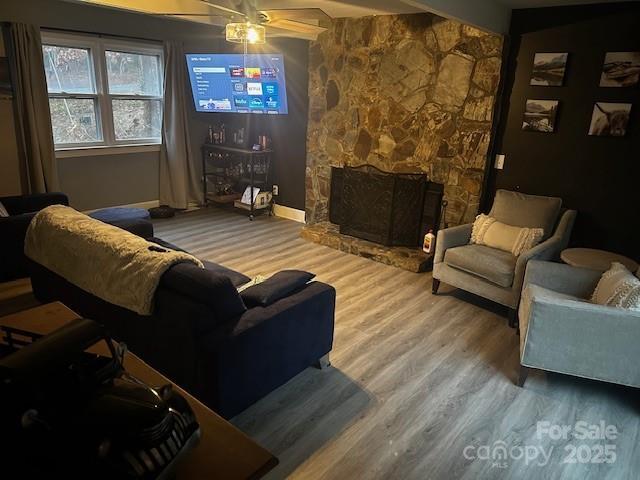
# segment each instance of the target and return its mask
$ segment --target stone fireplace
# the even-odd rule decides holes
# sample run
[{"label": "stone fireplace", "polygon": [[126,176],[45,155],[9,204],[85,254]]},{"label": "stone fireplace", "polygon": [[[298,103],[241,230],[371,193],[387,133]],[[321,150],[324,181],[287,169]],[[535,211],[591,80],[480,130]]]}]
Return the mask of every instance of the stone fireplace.
[{"label": "stone fireplace", "polygon": [[[307,237],[318,241],[324,232],[332,238],[323,242],[354,253],[360,251],[361,245],[353,245],[349,239],[334,237],[329,232],[340,232],[330,218],[331,167],[340,168],[368,164],[386,172],[427,175],[429,180],[444,186],[444,197],[447,203],[445,222],[450,226],[472,221],[477,213],[486,164],[494,106],[500,75],[503,38],[430,13],[409,15],[385,15],[354,19],[335,19],[327,30],[309,45],[309,112],[307,142],[306,199]],[[378,246],[372,249],[375,258],[386,255]]]},{"label": "stone fireplace", "polygon": [[[332,168],[330,202],[330,222],[339,225],[340,233],[387,246],[419,247],[425,233],[429,230],[437,231],[440,215],[440,201],[426,203],[428,182],[425,174],[403,174],[383,172],[374,167],[366,165],[358,167]],[[442,191],[434,185],[430,190]]]}]

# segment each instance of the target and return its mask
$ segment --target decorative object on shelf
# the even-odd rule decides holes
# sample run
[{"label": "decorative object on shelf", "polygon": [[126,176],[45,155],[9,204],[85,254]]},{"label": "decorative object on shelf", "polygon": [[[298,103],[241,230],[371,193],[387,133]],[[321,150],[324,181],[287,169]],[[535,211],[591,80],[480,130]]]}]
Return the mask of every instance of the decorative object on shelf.
[{"label": "decorative object on shelf", "polygon": [[637,85],[640,79],[640,52],[607,52],[605,56],[599,87],[631,87]]},{"label": "decorative object on shelf", "polygon": [[632,103],[618,103],[596,102],[594,106],[589,132],[589,136],[610,136],[621,137],[626,134]]},{"label": "decorative object on shelf", "polygon": [[536,53],[534,57],[532,73],[530,81],[530,85],[535,86],[562,86],[565,74],[567,61],[568,57],[568,53]]},{"label": "decorative object on shelf", "polygon": [[524,130],[552,133],[555,129],[556,117],[559,104],[558,100],[528,100],[526,102],[522,128]]}]

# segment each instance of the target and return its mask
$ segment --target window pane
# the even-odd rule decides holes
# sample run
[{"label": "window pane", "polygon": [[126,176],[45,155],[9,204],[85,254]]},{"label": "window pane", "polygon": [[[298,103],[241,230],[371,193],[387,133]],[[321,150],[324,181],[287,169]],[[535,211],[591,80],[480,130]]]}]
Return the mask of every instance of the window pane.
[{"label": "window pane", "polygon": [[123,94],[161,96],[160,71],[160,60],[159,56],[138,54],[113,51],[105,51],[106,59],[109,88],[109,93],[114,94]]},{"label": "window pane", "polygon": [[161,101],[157,100],[135,100],[115,99],[112,101],[115,135],[117,140],[126,140],[155,138],[160,139],[161,135],[162,109]]},{"label": "window pane", "polygon": [[65,92],[72,93],[95,93],[94,88],[93,75],[90,63],[90,54],[89,49],[64,47],[48,45],[43,45],[43,55],[48,91],[55,93]]},{"label": "window pane", "polygon": [[92,99],[74,99],[50,98],[50,106],[54,140],[55,144],[66,144],[96,142],[102,140],[101,130],[98,125],[97,118],[95,101]]}]

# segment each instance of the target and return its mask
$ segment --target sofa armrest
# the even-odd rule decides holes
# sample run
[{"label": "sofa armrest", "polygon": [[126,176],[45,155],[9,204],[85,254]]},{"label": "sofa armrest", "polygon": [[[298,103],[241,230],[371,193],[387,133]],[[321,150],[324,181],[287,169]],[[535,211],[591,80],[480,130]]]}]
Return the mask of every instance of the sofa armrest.
[{"label": "sofa armrest", "polygon": [[438,231],[435,250],[434,263],[440,263],[444,260],[444,256],[447,249],[468,244],[470,240],[473,224],[465,224],[448,228]]},{"label": "sofa armrest", "polygon": [[5,206],[8,212],[12,215],[17,215],[32,212],[36,212],[48,206],[56,204],[69,205],[68,197],[65,194],[56,192],[52,192],[50,193],[32,194],[6,197],[0,198],[0,202]]},{"label": "sofa armrest", "polygon": [[517,260],[512,288],[514,292],[521,292],[523,287],[526,268],[529,261],[534,260],[539,260],[550,261],[558,259],[562,250],[567,247],[576,215],[576,210],[566,210],[563,214],[554,233],[551,237],[520,255]]},{"label": "sofa armrest", "polygon": [[24,254],[24,243],[26,232],[35,213],[24,213],[22,214],[0,218],[0,282],[29,276],[28,266]]},{"label": "sofa armrest", "polygon": [[527,328],[521,351],[521,363],[526,366],[628,385],[640,386],[640,374],[635,363],[629,360],[640,357],[640,343],[636,342],[640,334],[640,312],[594,304],[547,295],[540,295],[532,297],[527,322]]},{"label": "sofa armrest", "polygon": [[308,318],[318,318],[324,316],[331,317],[330,334],[333,335],[333,322],[335,307],[336,292],[333,286],[320,282],[312,282],[290,295],[280,299],[265,308],[260,306],[248,309],[233,325],[232,335],[236,336],[264,322],[276,320],[280,317],[290,317],[291,315]]},{"label": "sofa armrest", "polygon": [[566,264],[535,260],[527,264],[524,282],[524,288],[530,284],[537,285],[550,290],[583,298],[586,298],[591,295],[601,277],[601,272],[594,270],[583,268],[574,267]]}]

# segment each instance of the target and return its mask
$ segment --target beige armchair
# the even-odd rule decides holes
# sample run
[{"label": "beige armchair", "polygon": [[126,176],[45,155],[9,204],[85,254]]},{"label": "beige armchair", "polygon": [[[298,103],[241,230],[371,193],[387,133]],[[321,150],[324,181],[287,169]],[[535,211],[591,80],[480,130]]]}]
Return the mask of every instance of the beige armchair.
[{"label": "beige armchair", "polygon": [[498,190],[489,215],[506,224],[522,227],[543,228],[545,233],[541,243],[517,257],[510,253],[483,245],[470,244],[472,224],[466,224],[438,231],[434,261],[432,292],[436,295],[441,281],[445,283],[496,302],[509,308],[509,324],[513,327],[517,326],[517,313],[527,262],[532,259],[543,260],[557,260],[561,251],[567,247],[576,215],[576,210],[561,210],[562,200],[558,198],[537,196],[502,190]]}]

